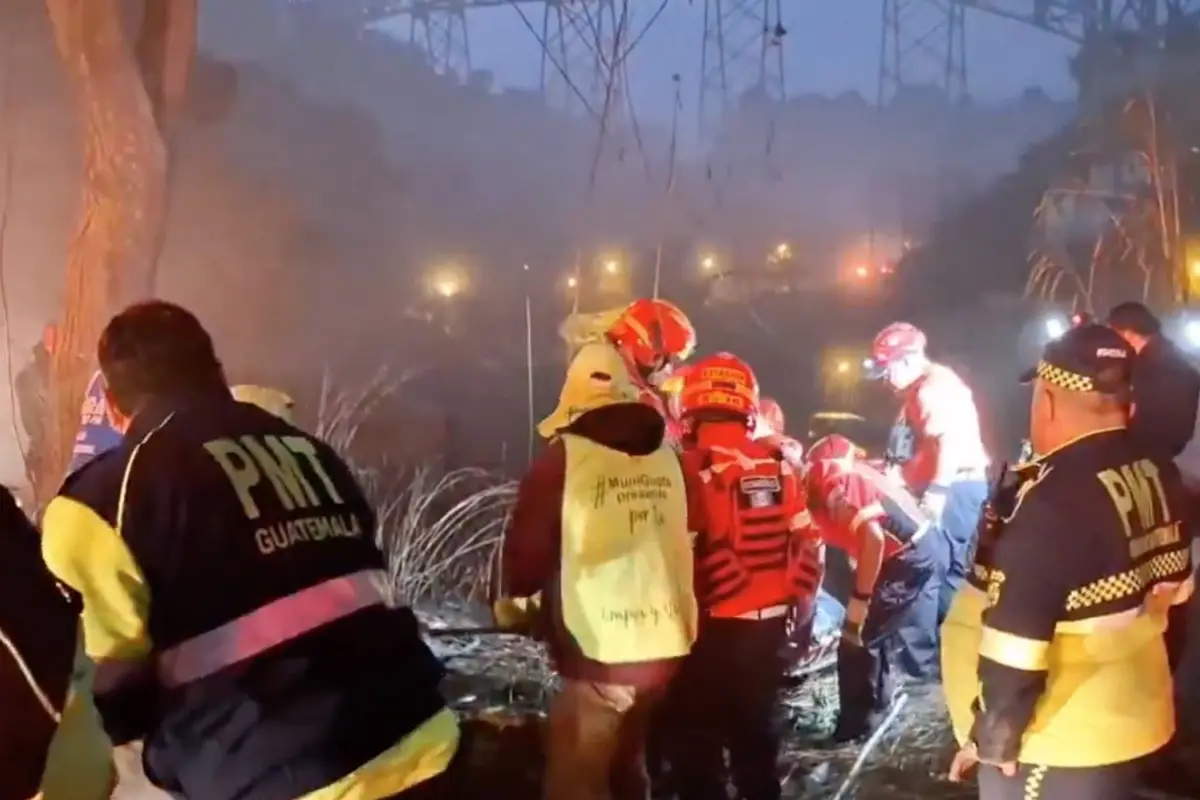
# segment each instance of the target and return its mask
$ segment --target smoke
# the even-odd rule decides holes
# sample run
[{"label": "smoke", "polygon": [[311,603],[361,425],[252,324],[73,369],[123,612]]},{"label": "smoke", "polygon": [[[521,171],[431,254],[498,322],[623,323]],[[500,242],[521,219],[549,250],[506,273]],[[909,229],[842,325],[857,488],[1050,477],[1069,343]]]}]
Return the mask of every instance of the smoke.
[{"label": "smoke", "polygon": [[[994,108],[945,109],[919,91],[881,112],[856,95],[799,97],[780,108],[745,97],[741,114],[722,128],[716,148],[679,147],[695,112],[664,107],[641,109],[624,97],[600,148],[596,119],[554,112],[532,91],[498,90],[486,72],[455,79],[437,75],[411,45],[319,10],[339,3],[211,1],[202,5],[201,48],[206,54],[194,88],[202,122],[182,132],[161,281],[162,294],[194,308],[212,329],[232,380],[283,386],[302,402],[314,396],[326,369],[341,381],[366,381],[383,365],[417,374],[401,391],[406,422],[379,434],[399,454],[406,436],[439,431],[447,460],[517,465],[526,457],[525,295],[531,295],[536,407],[550,409],[564,365],[558,326],[575,304],[591,312],[653,290],[655,262],[661,262],[661,291],[696,315],[703,349],[734,349],[759,368],[765,387],[794,413],[813,401],[814,349],[864,334],[872,320],[831,312],[827,294],[843,253],[861,244],[880,219],[895,242],[902,223],[926,224],[943,209],[936,155],[948,114],[971,146],[958,192],[973,193],[1015,165],[1024,147],[1061,126],[1072,109],[1035,96]],[[6,251],[10,327],[20,368],[45,322],[57,315],[61,271],[79,180],[78,136],[47,26],[34,0],[0,14],[13,29],[11,66],[21,77],[3,114],[16,159]],[[767,251],[784,238],[797,250],[786,274],[768,264]],[[698,268],[700,252],[720,253],[720,281]],[[805,289],[780,295],[783,283]],[[453,289],[438,276],[456,275]],[[512,45],[537,48],[533,38]],[[611,275],[602,263],[620,261]]]}]

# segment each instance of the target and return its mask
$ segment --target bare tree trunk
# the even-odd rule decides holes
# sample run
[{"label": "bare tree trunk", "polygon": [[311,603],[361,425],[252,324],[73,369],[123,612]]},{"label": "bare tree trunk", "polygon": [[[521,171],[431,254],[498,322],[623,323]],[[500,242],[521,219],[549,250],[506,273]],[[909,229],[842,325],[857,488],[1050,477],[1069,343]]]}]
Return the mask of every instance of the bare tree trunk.
[{"label": "bare tree trunk", "polygon": [[119,0],[45,0],[80,122],[84,153],[84,176],[79,224],[68,251],[60,341],[53,360],[46,480],[41,483],[53,486],[65,472],[79,420],[80,402],[93,365],[96,341],[111,312],[130,297],[149,293],[165,232],[168,162],[166,133],[174,127],[195,50],[196,0],[147,0],[139,46],[142,70],[124,31]]}]

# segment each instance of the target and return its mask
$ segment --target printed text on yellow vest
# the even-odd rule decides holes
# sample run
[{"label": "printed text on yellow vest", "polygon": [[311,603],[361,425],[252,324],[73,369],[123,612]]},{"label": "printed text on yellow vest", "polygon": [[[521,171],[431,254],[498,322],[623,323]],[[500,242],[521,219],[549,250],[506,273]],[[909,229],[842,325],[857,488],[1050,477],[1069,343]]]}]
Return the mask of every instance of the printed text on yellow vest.
[{"label": "printed text on yellow vest", "polygon": [[693,584],[693,557],[687,523],[686,491],[677,455],[665,446],[647,456],[631,456],[573,435],[562,436],[567,458],[562,515],[561,595],[563,622],[588,659],[607,664],[634,663],[686,656],[695,640],[697,613]]}]

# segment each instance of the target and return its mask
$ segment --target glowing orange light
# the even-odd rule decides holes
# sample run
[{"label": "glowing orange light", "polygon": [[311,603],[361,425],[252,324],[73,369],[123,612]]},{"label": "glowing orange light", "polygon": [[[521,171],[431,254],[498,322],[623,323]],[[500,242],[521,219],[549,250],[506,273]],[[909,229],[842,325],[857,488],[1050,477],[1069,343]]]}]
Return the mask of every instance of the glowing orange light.
[{"label": "glowing orange light", "polygon": [[863,279],[868,278],[870,270],[864,265],[860,265],[855,268],[855,274],[857,278]]},{"label": "glowing orange light", "polygon": [[578,285],[578,281],[576,277],[572,276],[567,279],[567,287],[570,289],[575,289]]}]

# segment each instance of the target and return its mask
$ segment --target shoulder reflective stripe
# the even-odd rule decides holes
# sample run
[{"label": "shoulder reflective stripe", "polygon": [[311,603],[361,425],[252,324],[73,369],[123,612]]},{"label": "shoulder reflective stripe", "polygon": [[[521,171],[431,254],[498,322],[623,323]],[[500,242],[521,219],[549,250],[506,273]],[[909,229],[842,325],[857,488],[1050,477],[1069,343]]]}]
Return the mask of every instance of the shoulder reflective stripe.
[{"label": "shoulder reflective stripe", "polygon": [[790,521],[791,530],[796,531],[806,529],[812,525],[812,518],[809,511],[805,510],[793,515]]},{"label": "shoulder reflective stripe", "polygon": [[194,637],[160,654],[158,663],[159,677],[164,685],[172,687],[198,680],[365,608],[385,603],[383,588],[386,577],[385,571],[372,569],[334,578],[279,599],[207,633]]},{"label": "shoulder reflective stripe", "polygon": [[125,513],[126,504],[134,462],[141,449],[149,440],[172,420],[175,412],[171,412],[136,445],[131,452],[124,471],[119,491],[115,523],[116,534],[121,535]]},{"label": "shoulder reflective stripe", "polygon": [[926,516],[921,510],[913,495],[903,486],[890,479],[880,472],[864,462],[856,461],[853,466],[853,472],[863,478],[869,485],[894,504],[907,515],[915,521],[921,522],[925,520]]},{"label": "shoulder reflective stripe", "polygon": [[858,511],[853,518],[851,522],[851,529],[856,530],[862,525],[868,522],[872,521],[887,515],[882,505],[878,503],[873,503]]}]

